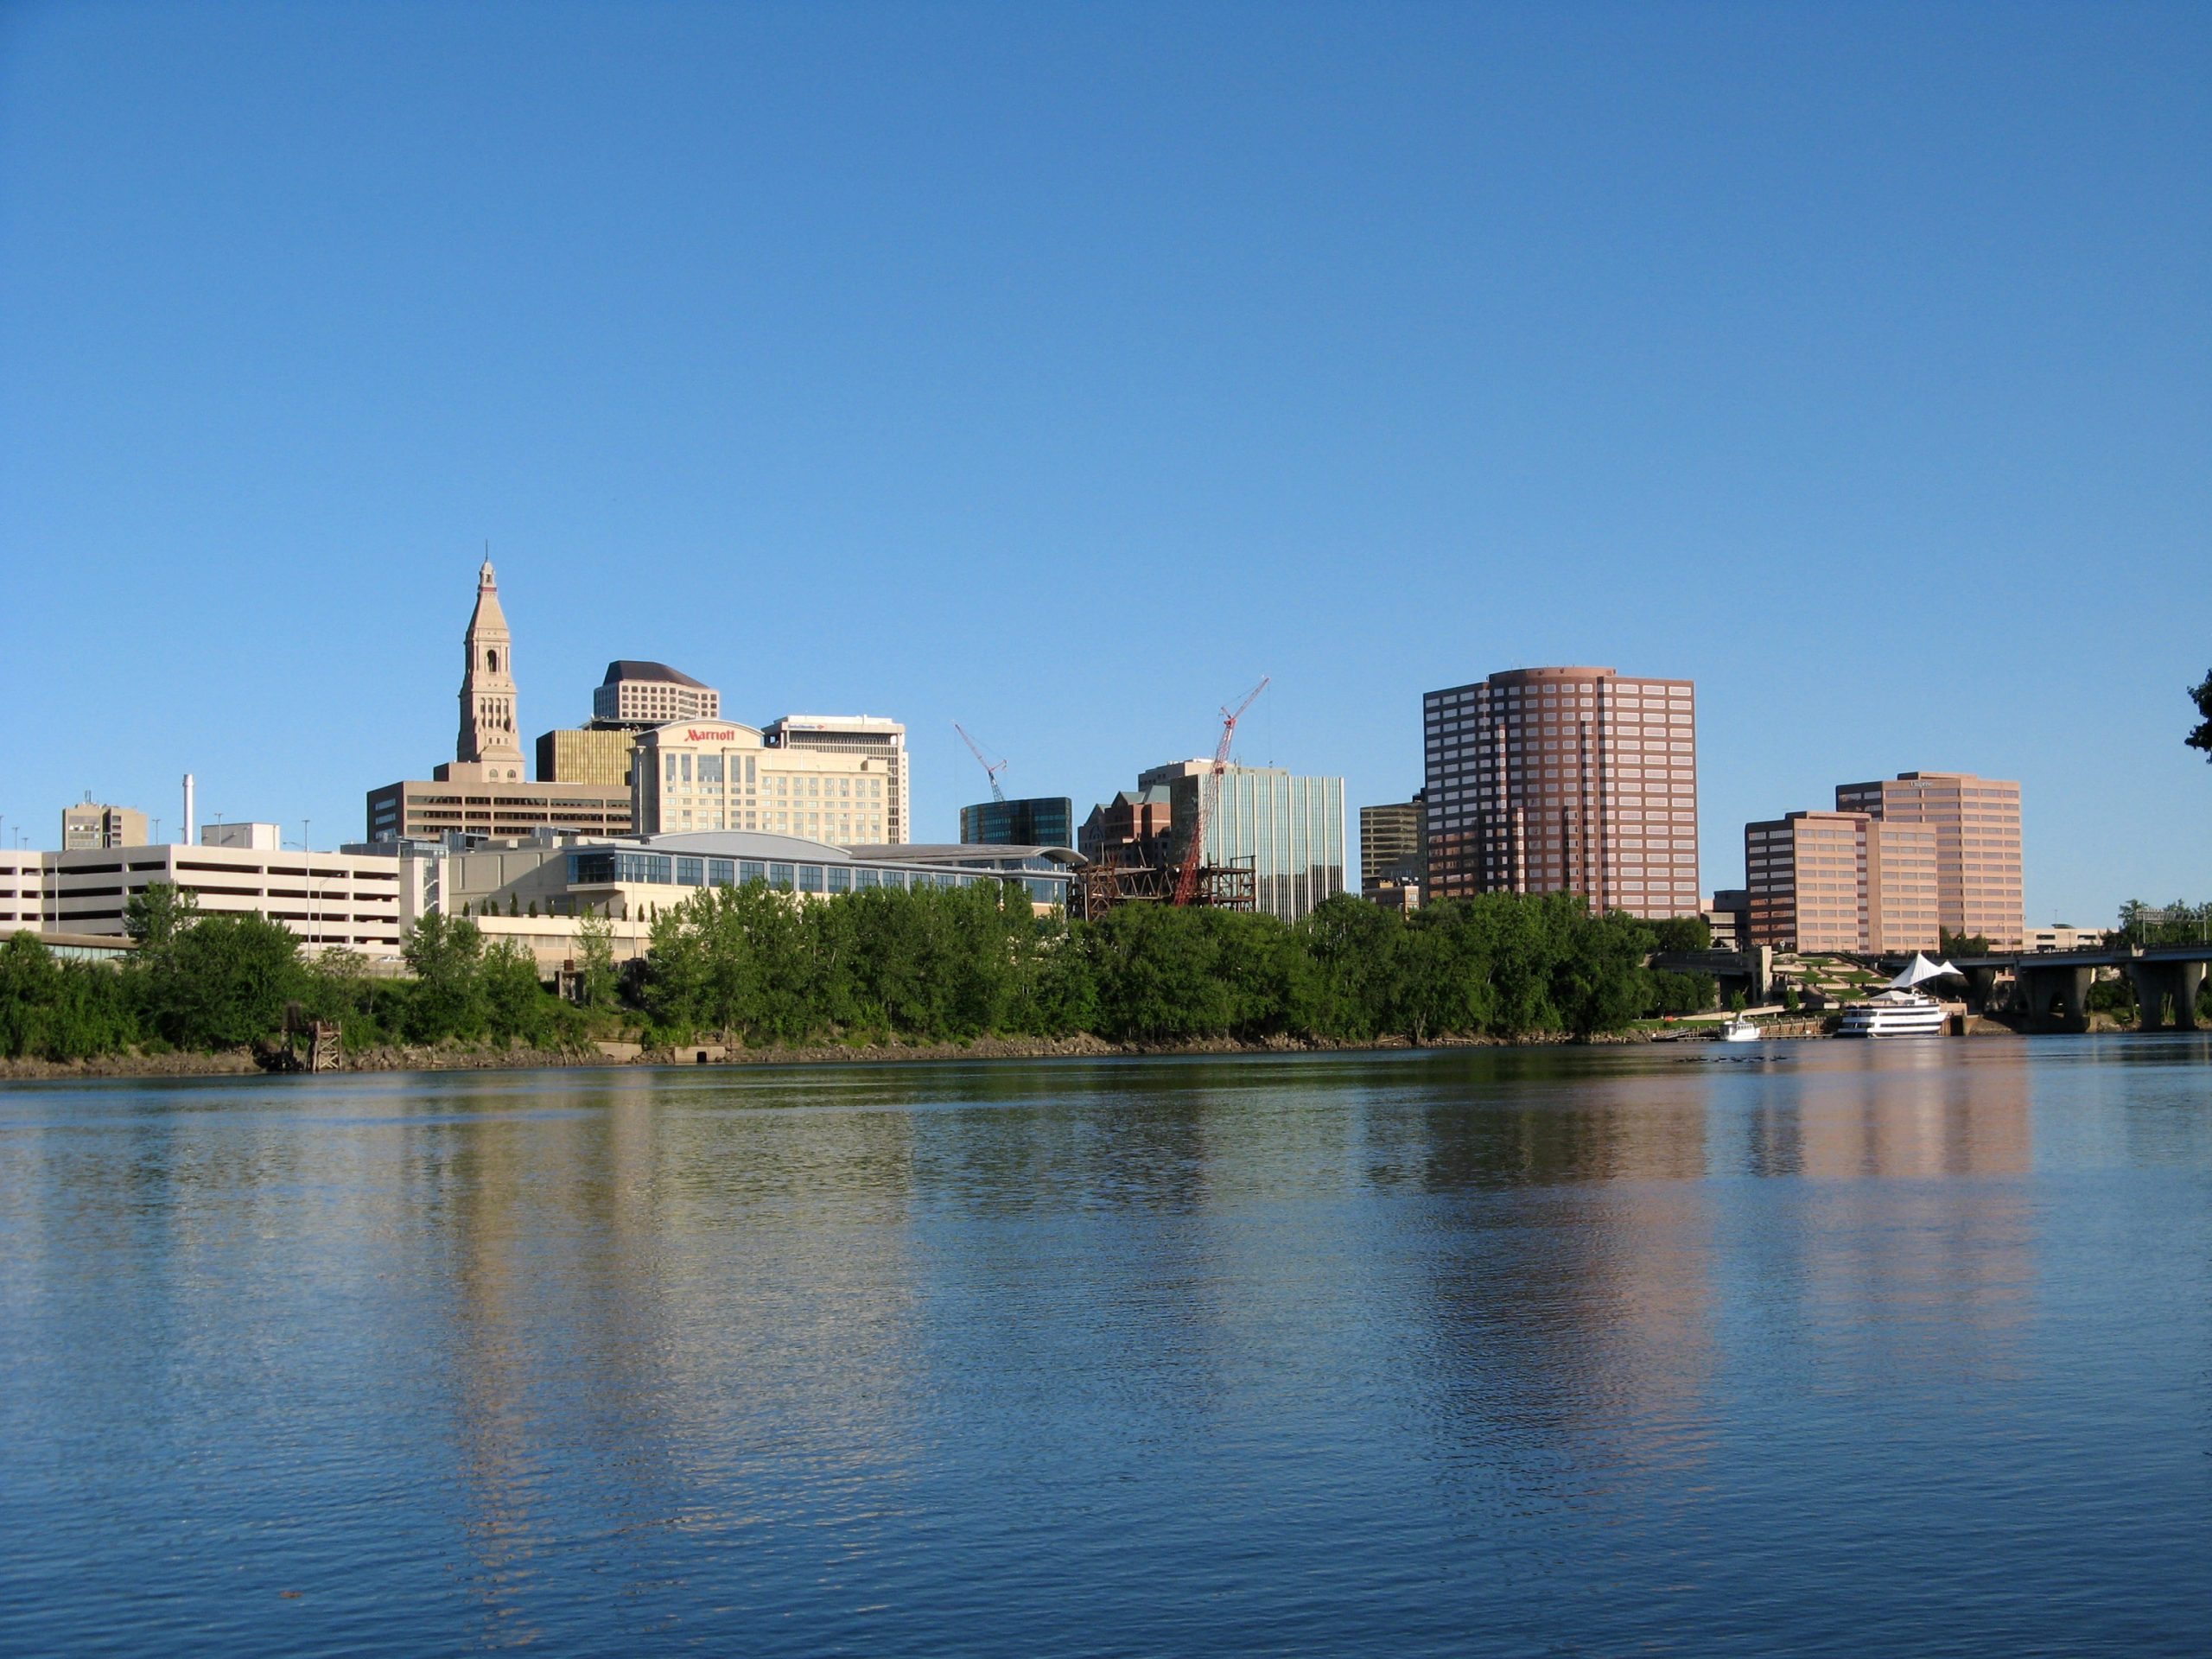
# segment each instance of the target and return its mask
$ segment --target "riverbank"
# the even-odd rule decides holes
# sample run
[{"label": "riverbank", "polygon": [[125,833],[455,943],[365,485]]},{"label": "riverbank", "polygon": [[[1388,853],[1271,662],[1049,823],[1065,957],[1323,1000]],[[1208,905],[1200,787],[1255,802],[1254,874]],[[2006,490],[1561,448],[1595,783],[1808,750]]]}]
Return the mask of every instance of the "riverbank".
[{"label": "riverbank", "polygon": [[[1514,1039],[1486,1036],[1436,1038],[1419,1046],[1398,1036],[1357,1044],[1285,1036],[1247,1042],[1226,1038],[1168,1043],[1115,1043],[1085,1034],[1065,1038],[983,1038],[967,1042],[838,1044],[747,1047],[706,1040],[675,1047],[611,1042],[560,1050],[468,1045],[375,1047],[346,1054],[343,1071],[356,1072],[430,1072],[598,1066],[756,1065],[1177,1057],[1377,1052],[1429,1049],[1617,1046],[1686,1040],[1674,1033],[1636,1031],[1578,1039],[1564,1033],[1535,1033]],[[250,1048],[207,1052],[130,1053],[78,1061],[0,1060],[0,1082],[260,1075],[267,1070]]]}]

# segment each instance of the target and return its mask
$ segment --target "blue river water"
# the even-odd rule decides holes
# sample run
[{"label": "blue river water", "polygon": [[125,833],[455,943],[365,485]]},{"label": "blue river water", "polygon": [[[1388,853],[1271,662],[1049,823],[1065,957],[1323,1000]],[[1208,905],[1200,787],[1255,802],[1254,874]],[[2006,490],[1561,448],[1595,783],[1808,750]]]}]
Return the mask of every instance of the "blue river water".
[{"label": "blue river water", "polygon": [[0,1095],[0,1654],[428,1655],[534,1647],[561,1654],[2201,1655],[2212,1650],[2212,1039],[2181,1035],[867,1067],[588,1071],[8,1086]]}]

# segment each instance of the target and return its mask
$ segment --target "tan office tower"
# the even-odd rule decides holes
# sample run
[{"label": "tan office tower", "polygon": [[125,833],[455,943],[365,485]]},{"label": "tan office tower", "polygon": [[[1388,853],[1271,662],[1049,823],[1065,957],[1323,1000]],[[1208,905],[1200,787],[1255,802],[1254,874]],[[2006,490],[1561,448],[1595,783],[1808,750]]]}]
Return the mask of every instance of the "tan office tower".
[{"label": "tan office tower", "polygon": [[1370,895],[1387,887],[1401,887],[1409,881],[1418,885],[1422,880],[1426,803],[1418,793],[1412,800],[1359,808],[1361,892]]},{"label": "tan office tower", "polygon": [[488,558],[480,567],[477,600],[464,637],[465,668],[460,695],[460,728],[454,764],[436,769],[439,782],[518,782],[524,778],[524,757],[519,744],[516,716],[517,690],[512,670],[510,631],[499,601],[494,569]]},{"label": "tan office tower", "polygon": [[1934,950],[1937,946],[1936,833],[1924,825],[1885,823],[1863,812],[1798,811],[1745,827],[1750,944],[1809,953]]},{"label": "tan office tower", "polygon": [[536,742],[537,777],[540,782],[575,783],[626,790],[631,783],[631,770],[637,734],[632,729],[594,727],[556,730],[540,734]]},{"label": "tan office tower", "polygon": [[1584,893],[1596,910],[1623,910],[1649,919],[1694,915],[1700,912],[1694,683],[1686,680],[1624,678],[1609,667],[1558,667],[1506,671],[1477,683],[1425,695],[1427,894],[1441,898],[1498,891]]},{"label": "tan office tower", "polygon": [[69,851],[110,848],[133,848],[147,846],[149,841],[148,816],[136,809],[88,802],[65,809],[62,817],[62,849]]},{"label": "tan office tower", "polygon": [[1985,779],[1965,773],[1913,771],[1887,780],[1840,785],[1835,792],[1838,810],[1861,811],[1888,823],[1927,825],[1935,830],[1936,879],[1940,926],[1950,933],[1986,938],[1993,948],[2018,949],[2024,939],[2020,786],[2017,781]]}]

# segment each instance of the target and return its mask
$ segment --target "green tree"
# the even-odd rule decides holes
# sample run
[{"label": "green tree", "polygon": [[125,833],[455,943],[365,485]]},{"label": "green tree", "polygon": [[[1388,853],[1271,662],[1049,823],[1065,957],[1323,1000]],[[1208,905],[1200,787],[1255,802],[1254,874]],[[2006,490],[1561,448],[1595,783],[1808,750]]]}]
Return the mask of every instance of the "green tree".
[{"label": "green tree", "polygon": [[58,961],[34,933],[17,931],[0,944],[0,1057],[68,1061],[119,1052],[137,1039],[138,1026],[122,975],[111,964]]},{"label": "green tree", "polygon": [[2179,898],[2157,908],[2132,899],[2120,908],[2119,925],[2111,939],[2113,944],[2140,948],[2165,944],[2202,943],[2212,939],[2212,901],[2200,906]]},{"label": "green tree", "polygon": [[2209,671],[2204,680],[2189,690],[2187,695],[2191,698],[2201,718],[2199,721],[2185,740],[2186,745],[2205,752],[2209,762],[2212,762],[2212,671]]},{"label": "green tree", "polygon": [[1710,975],[1654,970],[1649,974],[1649,987],[1643,1011],[1647,1016],[1678,1016],[1702,1012],[1712,1007],[1715,1000],[1715,982]]},{"label": "green tree", "polygon": [[359,952],[343,947],[327,948],[305,965],[305,999],[312,1014],[319,1020],[335,1020],[367,1014],[374,1005],[374,984],[367,958]]},{"label": "green tree", "polygon": [[1212,944],[1201,928],[1198,912],[1160,904],[1122,905],[1095,925],[1093,931],[1099,1034],[1116,1040],[1167,1041],[1227,1035],[1232,1020],[1228,990],[1217,975]]},{"label": "green tree", "polygon": [[1554,1001],[1562,1015],[1566,1031],[1584,1038],[1600,1031],[1618,1030],[1639,1015],[1652,999],[1649,974],[1643,964],[1653,944],[1650,927],[1619,912],[1592,916],[1577,899],[1570,910],[1562,908],[1553,922],[1558,947],[1554,964]]},{"label": "green tree", "polygon": [[803,1041],[813,1027],[813,963],[808,948],[808,924],[794,898],[753,881],[741,887],[707,888],[656,916],[651,931],[645,1006],[658,1027],[677,1034],[710,1028],[753,1044]]},{"label": "green tree", "polygon": [[540,1046],[556,1034],[557,1004],[545,994],[532,953],[518,941],[506,940],[486,947],[476,964],[477,995],[487,1033],[498,1042]]},{"label": "green tree", "polygon": [[1664,952],[1700,952],[1712,950],[1712,931],[1710,923],[1702,914],[1663,919],[1650,925],[1653,931],[1655,950]]},{"label": "green tree", "polygon": [[181,934],[198,918],[197,894],[192,890],[181,888],[172,883],[154,882],[130,896],[126,902],[124,918],[126,931],[139,945],[138,959],[143,962],[165,954]]},{"label": "green tree", "polygon": [[1297,925],[1297,939],[1311,962],[1310,1006],[1306,1024],[1316,1033],[1344,1041],[1368,1041],[1389,1027],[1402,1002],[1408,923],[1403,913],[1345,893],[1326,899]]},{"label": "green tree", "polygon": [[577,956],[576,999],[580,1006],[592,1009],[613,1008],[618,1001],[619,979],[613,952],[611,920],[588,906],[578,918],[575,931]]},{"label": "green tree", "polygon": [[1385,1028],[1398,1031],[1417,1044],[1441,1035],[1475,1035],[1495,1028],[1498,1009],[1494,965],[1488,949],[1489,910],[1472,900],[1446,899],[1430,901],[1408,918],[1397,953],[1397,969]]},{"label": "green tree", "polygon": [[271,1037],[282,1028],[287,1003],[300,997],[305,987],[296,935],[281,925],[255,914],[203,915],[177,935],[164,957],[136,964],[143,976],[148,1020],[162,1038],[180,1048],[238,1047]]},{"label": "green tree", "polygon": [[478,1036],[483,1027],[483,1001],[480,968],[484,954],[484,937],[472,920],[432,912],[419,918],[410,930],[401,952],[416,981],[404,1009],[404,1033],[410,1041],[429,1043]]}]

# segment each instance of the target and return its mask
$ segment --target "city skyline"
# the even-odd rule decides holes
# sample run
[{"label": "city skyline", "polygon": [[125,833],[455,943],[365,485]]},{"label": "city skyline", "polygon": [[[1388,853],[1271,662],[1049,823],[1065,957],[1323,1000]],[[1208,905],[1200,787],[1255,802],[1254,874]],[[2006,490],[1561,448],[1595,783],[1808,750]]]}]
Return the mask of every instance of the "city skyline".
[{"label": "city skyline", "polygon": [[[217,12],[50,8],[11,13],[0,124],[0,536],[11,554],[0,688],[33,715],[0,746],[0,835],[42,842],[85,791],[174,824],[178,775],[199,775],[201,814],[352,826],[365,787],[418,772],[452,745],[452,593],[491,547],[524,647],[519,737],[582,721],[610,657],[683,664],[739,707],[881,712],[911,731],[916,836],[949,840],[982,785],[951,727],[963,720],[1009,758],[1008,794],[1096,799],[1161,757],[1207,752],[1218,704],[1268,673],[1237,758],[1345,779],[1348,805],[1403,799],[1421,782],[1421,694],[1509,666],[1594,661],[1698,683],[1702,887],[1739,885],[1737,829],[1847,779],[1943,766],[2022,783],[2029,920],[2105,923],[2122,899],[2197,893],[2212,858],[2203,761],[2180,745],[2212,626],[2202,525],[2212,518],[2200,287],[2212,143],[2187,66],[2207,23],[2187,11],[2062,14],[1996,32],[1962,16],[1624,14],[1586,40],[1514,16],[1409,12],[1382,30],[1319,14],[1263,41],[1223,15],[1142,25],[967,12],[769,22],[744,14],[359,13],[342,27],[250,7]],[[90,673],[80,620],[98,614],[119,652]]]}]

